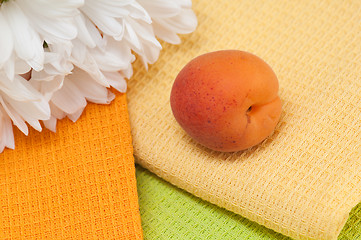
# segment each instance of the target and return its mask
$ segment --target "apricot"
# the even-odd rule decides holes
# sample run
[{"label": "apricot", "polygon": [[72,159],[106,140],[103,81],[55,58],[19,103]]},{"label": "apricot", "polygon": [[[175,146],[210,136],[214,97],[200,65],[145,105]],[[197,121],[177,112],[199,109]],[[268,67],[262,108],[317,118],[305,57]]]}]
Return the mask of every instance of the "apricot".
[{"label": "apricot", "polygon": [[216,151],[229,152],[244,150],[260,143],[267,137],[272,134],[279,120],[281,112],[281,101],[278,95],[279,86],[277,77],[269,65],[260,58],[250,53],[237,50],[222,50],[204,54],[193,59],[179,72],[173,84],[170,96],[170,102],[173,114],[176,120],[180,125],[190,136],[201,144]]}]

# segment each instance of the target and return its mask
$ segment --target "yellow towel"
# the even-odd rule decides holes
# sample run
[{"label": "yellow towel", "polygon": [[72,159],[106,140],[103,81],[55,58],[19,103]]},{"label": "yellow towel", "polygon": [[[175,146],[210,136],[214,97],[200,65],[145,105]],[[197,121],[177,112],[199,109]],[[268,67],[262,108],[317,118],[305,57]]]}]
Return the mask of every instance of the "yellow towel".
[{"label": "yellow towel", "polygon": [[[128,99],[134,149],[138,163],[170,182],[198,196],[293,238],[298,239],[336,239],[347,219],[350,211],[361,199],[361,48],[361,1],[314,0],[296,1],[279,0],[275,1],[249,0],[208,1],[201,0],[193,2],[200,26],[194,33],[185,37],[182,44],[178,46],[165,45],[158,62],[149,68],[149,72],[140,70],[140,62],[129,85]],[[229,154],[210,151],[193,141],[179,126],[172,115],[169,102],[170,89],[177,74],[188,61],[201,54],[220,49],[237,49],[251,52],[262,58],[272,66],[280,81],[280,94],[283,104],[283,113],[274,134],[261,144],[247,151]]]},{"label": "yellow towel", "polygon": [[136,188],[134,162],[127,108],[126,95],[118,95],[112,104],[104,106],[92,104],[88,105],[83,116],[75,123],[65,119],[59,122],[57,128],[57,133],[53,133],[46,130],[42,132],[31,131],[28,138],[15,129],[16,150],[6,149],[0,156],[0,239],[138,239],[142,239],[142,234]]}]

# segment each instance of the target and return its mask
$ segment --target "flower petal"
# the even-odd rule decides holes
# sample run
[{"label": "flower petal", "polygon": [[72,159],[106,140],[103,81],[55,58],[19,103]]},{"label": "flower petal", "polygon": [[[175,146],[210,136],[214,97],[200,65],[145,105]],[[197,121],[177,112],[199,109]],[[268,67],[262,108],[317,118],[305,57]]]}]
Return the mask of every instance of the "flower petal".
[{"label": "flower petal", "polygon": [[56,128],[57,120],[54,116],[52,116],[47,120],[43,120],[44,127],[48,129],[53,132],[56,132]]},{"label": "flower petal", "polygon": [[3,96],[4,100],[8,102],[17,112],[20,116],[21,115],[23,119],[31,124],[38,120],[46,120],[50,118],[50,108],[47,101],[43,100],[37,101],[24,102],[16,101],[12,99],[7,96]]},{"label": "flower petal", "polygon": [[111,0],[107,0],[107,1],[106,5],[104,2],[97,0],[87,0],[84,6],[80,8],[85,12],[90,12],[95,13],[101,15],[106,15],[110,17],[116,18],[123,17],[129,15],[129,10],[125,7],[128,5],[134,3],[134,1],[128,1]]},{"label": "flower petal", "polygon": [[56,75],[55,77],[51,77],[50,81],[49,79],[41,81],[36,80],[32,77],[29,82],[38,92],[40,92],[46,101],[50,101],[51,98],[54,92],[55,92],[61,88],[63,84],[64,79],[64,75]]},{"label": "flower petal", "polygon": [[65,79],[64,82],[63,87],[59,90],[54,93],[51,100],[52,103],[67,114],[71,114],[76,112],[80,109],[83,109],[86,105],[87,103],[84,97],[81,92],[72,81]]},{"label": "flower petal", "polygon": [[11,81],[4,76],[5,75],[0,74],[0,92],[2,92],[9,96],[11,98],[17,101],[36,101],[41,99],[40,95],[26,80],[19,76],[15,76],[14,80],[12,81]]},{"label": "flower petal", "polygon": [[75,38],[77,34],[77,29],[74,23],[74,17],[79,14],[78,8],[85,2],[82,0],[65,0],[61,1],[55,0],[49,0],[45,1],[41,0],[34,0],[30,1],[26,0],[17,0],[20,6],[26,15],[30,20],[32,26],[43,36],[47,43],[60,42],[64,40],[70,40]]},{"label": "flower petal", "polygon": [[13,35],[14,45],[16,54],[22,59],[26,61],[33,68],[38,71],[43,68],[44,55],[44,51],[42,46],[43,42],[38,35],[29,24],[28,20],[24,14],[15,1],[10,1],[2,5],[2,11],[4,16],[7,20],[12,31]]},{"label": "flower petal", "polygon": [[[92,48],[96,47],[96,44],[93,39],[91,35],[88,30],[88,25],[94,28],[96,27],[92,24],[90,25],[86,23],[89,21],[83,14],[80,15],[75,17],[75,21],[78,28],[78,39],[88,46],[88,47]],[[98,34],[100,35],[99,31]]]},{"label": "flower petal", "polygon": [[101,14],[103,13],[102,9],[93,9],[87,5],[86,5],[80,9],[94,22],[94,23],[101,31],[108,35],[113,36],[123,35],[123,25],[116,20],[113,16],[106,15],[106,13]]},{"label": "flower petal", "polygon": [[11,55],[13,48],[13,41],[11,29],[9,28],[8,24],[1,11],[0,12],[0,30],[1,34],[0,41],[0,69],[6,60],[7,61],[8,59]]},{"label": "flower petal", "polygon": [[84,110],[84,108],[81,109],[80,108],[77,112],[70,114],[67,115],[67,116],[71,121],[76,122],[79,118],[83,112]]},{"label": "flower petal", "polygon": [[74,70],[72,75],[67,76],[67,81],[72,81],[77,87],[81,92],[84,97],[90,101],[96,103],[104,104],[108,104],[114,99],[114,95],[105,87],[101,85],[95,81],[84,71],[80,69],[76,68]]},{"label": "flower petal", "polygon": [[132,18],[136,19],[141,20],[148,24],[151,24],[152,22],[151,18],[148,13],[139,3],[135,2],[134,2],[128,6],[130,10],[130,12],[129,16]]},{"label": "flower petal", "polygon": [[0,97],[0,103],[7,114],[11,119],[14,125],[18,127],[18,129],[24,133],[26,135],[28,135],[28,128],[25,122],[15,110],[5,102],[1,96]]},{"label": "flower petal", "polygon": [[172,17],[168,19],[161,19],[157,18],[156,21],[160,24],[172,31],[182,34],[187,34],[193,32],[196,28],[198,23],[197,18],[193,11],[190,9],[184,9],[180,14],[174,17]]},{"label": "flower petal", "polygon": [[153,1],[145,0],[137,0],[144,9],[149,13],[151,17],[155,17],[156,16],[162,18],[170,18],[168,17],[176,16],[181,10],[181,6],[180,8],[179,4],[174,1],[166,0],[151,0]]},{"label": "flower petal", "polygon": [[154,22],[153,25],[154,31],[156,36],[165,41],[172,44],[177,44],[181,43],[181,39],[179,37],[176,32],[172,31],[160,24],[156,22]]},{"label": "flower petal", "polygon": [[[15,76],[15,58],[14,53],[13,53],[8,60],[4,63],[3,70],[6,77],[12,82]],[[2,78],[1,74],[0,72],[0,75]]]},{"label": "flower petal", "polygon": [[53,116],[57,119],[62,119],[66,117],[66,113],[60,109],[55,105],[51,102],[49,102],[49,103],[51,110],[52,116]]},{"label": "flower petal", "polygon": [[4,150],[5,147],[12,149],[16,148],[15,147],[14,137],[13,133],[13,129],[11,120],[2,107],[0,107],[0,152]]},{"label": "flower petal", "polygon": [[89,50],[94,58],[97,64],[102,71],[117,71],[128,68],[129,66],[135,59],[134,55],[131,52],[131,50],[126,41],[116,41],[112,38],[105,38],[107,41],[106,47],[101,49],[97,48]]},{"label": "flower petal", "polygon": [[107,80],[111,86],[120,92],[126,92],[127,88],[127,84],[123,76],[118,72],[104,72],[104,74],[107,79]]}]

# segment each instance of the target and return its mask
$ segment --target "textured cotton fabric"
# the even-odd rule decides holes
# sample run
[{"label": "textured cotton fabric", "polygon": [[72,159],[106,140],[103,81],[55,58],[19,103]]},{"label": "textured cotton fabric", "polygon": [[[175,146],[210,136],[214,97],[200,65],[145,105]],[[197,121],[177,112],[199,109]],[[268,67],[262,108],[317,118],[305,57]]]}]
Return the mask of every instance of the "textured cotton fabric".
[{"label": "textured cotton fabric", "polygon": [[233,240],[237,239],[246,240],[292,240],[287,237],[246,219],[237,214],[231,212],[202,200],[182,190],[159,178],[144,168],[137,166],[137,184],[144,239],[149,240],[157,239],[158,240],[181,239]]},{"label": "textured cotton fabric", "polygon": [[[165,45],[158,62],[149,68],[148,72],[137,69],[129,84],[128,100],[134,148],[138,163],[168,181],[203,199],[236,213],[285,235],[297,239],[336,239],[347,220],[350,212],[361,200],[361,78],[361,1],[244,1],[232,0],[219,2],[200,0],[193,3],[199,22],[199,28],[192,34],[186,36],[180,46]],[[259,145],[246,151],[228,154],[210,151],[192,140],[179,126],[172,115],[169,102],[169,96],[172,84],[177,74],[185,64],[198,55],[221,49],[237,49],[251,52],[265,60],[272,67],[279,79],[283,111],[280,121],[272,135]]]},{"label": "textured cotton fabric", "polygon": [[[232,240],[236,239],[249,240],[292,240],[290,238],[278,233],[236,214],[194,196],[176,187],[165,181],[138,165],[136,168],[137,184],[144,239],[149,240],[156,239],[160,240],[177,239],[183,239]],[[361,239],[361,204],[358,204],[351,212],[349,218],[339,236],[337,240],[352,240]]]},{"label": "textured cotton fabric", "polygon": [[15,129],[16,150],[6,149],[0,156],[0,239],[115,239],[119,240],[142,239],[142,233],[136,186],[134,162],[127,108],[126,95],[118,95],[112,104],[104,106],[92,104],[88,105],[82,117],[75,124],[67,119],[59,121],[56,134],[46,130],[40,133],[32,130],[27,137]]}]

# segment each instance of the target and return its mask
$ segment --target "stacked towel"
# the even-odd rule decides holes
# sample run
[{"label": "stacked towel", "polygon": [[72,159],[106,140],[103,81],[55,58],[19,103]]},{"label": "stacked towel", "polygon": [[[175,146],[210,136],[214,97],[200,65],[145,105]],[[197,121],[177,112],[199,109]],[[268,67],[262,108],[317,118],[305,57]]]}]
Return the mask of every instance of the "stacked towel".
[{"label": "stacked towel", "polygon": [[[180,46],[166,45],[157,63],[150,67],[148,72],[141,70],[139,62],[134,76],[129,83],[129,109],[135,155],[138,163],[173,184],[197,196],[292,238],[299,239],[336,239],[347,220],[350,212],[361,200],[361,64],[361,32],[361,1],[293,1],[231,0],[222,2],[201,0],[193,2],[200,26],[193,34],[186,36]],[[259,145],[246,151],[228,154],[210,151],[192,140],[179,126],[172,115],[169,102],[170,89],[177,74],[185,64],[198,55],[221,49],[237,49],[251,52],[265,60],[273,69],[279,78],[283,112],[275,133]]]}]

